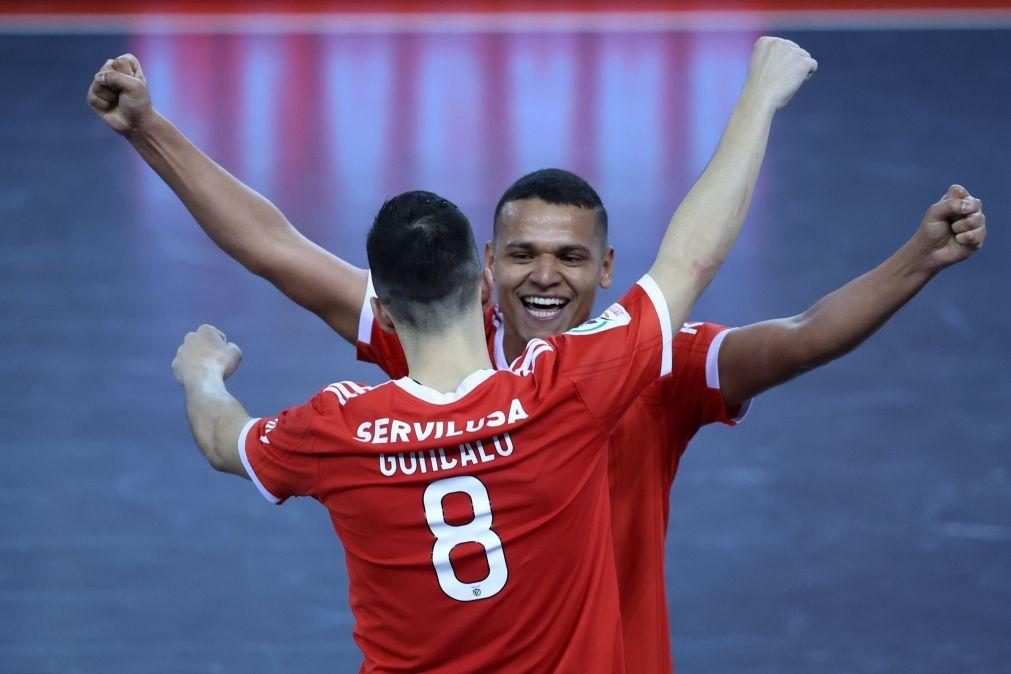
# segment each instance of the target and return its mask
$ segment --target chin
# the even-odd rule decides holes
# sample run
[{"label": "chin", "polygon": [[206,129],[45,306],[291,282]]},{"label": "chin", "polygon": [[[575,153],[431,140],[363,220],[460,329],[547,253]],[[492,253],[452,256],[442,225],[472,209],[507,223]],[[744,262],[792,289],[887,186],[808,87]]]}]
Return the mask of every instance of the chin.
[{"label": "chin", "polygon": [[563,315],[549,321],[537,321],[524,316],[524,336],[527,341],[534,338],[544,339],[558,335],[570,329],[570,323],[569,318]]}]

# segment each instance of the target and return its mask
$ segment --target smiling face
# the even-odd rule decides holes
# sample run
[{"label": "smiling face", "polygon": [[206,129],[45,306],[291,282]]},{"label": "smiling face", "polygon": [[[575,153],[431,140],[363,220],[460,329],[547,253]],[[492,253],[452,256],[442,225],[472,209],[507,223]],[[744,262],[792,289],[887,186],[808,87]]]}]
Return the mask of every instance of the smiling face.
[{"label": "smiling face", "polygon": [[505,324],[505,353],[510,360],[520,353],[528,340],[560,334],[586,321],[590,316],[597,288],[608,288],[612,281],[613,249],[606,244],[604,232],[593,209],[570,205],[550,204],[536,197],[507,202],[499,211],[495,240],[486,246],[486,264],[491,268]]}]

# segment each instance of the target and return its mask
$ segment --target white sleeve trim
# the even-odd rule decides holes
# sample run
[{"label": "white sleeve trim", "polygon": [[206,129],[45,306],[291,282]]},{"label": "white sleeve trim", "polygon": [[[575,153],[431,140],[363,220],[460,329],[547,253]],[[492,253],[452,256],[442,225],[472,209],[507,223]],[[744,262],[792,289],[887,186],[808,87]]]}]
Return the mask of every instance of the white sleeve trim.
[{"label": "white sleeve trim", "polygon": [[261,494],[269,501],[274,504],[278,504],[282,501],[266,489],[252,468],[247,456],[246,447],[246,440],[250,429],[261,419],[257,418],[251,418],[245,425],[240,433],[238,440],[238,450],[243,465],[248,475]]},{"label": "white sleeve trim", "polygon": [[661,333],[663,341],[660,374],[661,378],[672,371],[673,359],[672,342],[673,334],[667,302],[662,290],[652,277],[646,273],[638,282],[652,302],[660,321]]},{"label": "white sleeve trim", "polygon": [[360,313],[358,329],[358,343],[371,344],[371,339],[372,329],[374,321],[371,299],[376,297],[371,272],[369,271],[366,291]]},{"label": "white sleeve trim", "polygon": [[[708,388],[713,389],[720,390],[720,383],[718,359],[720,349],[724,339],[734,328],[728,328],[717,334],[710,344],[706,358],[706,382]],[[740,404],[740,409],[737,415],[731,419],[736,423],[742,421],[746,416],[751,407],[752,399],[749,398]]]},{"label": "white sleeve trim", "polygon": [[711,342],[706,357],[706,379],[707,387],[711,389],[719,389],[720,385],[718,359],[719,350],[725,337],[731,332],[732,328],[728,328],[718,333]]}]

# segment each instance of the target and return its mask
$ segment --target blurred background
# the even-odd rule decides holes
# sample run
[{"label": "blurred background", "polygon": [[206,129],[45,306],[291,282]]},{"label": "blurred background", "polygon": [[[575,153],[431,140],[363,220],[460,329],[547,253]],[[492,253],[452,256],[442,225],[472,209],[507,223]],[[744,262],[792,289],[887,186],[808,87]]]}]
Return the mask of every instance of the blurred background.
[{"label": "blurred background", "polygon": [[0,672],[357,672],[361,657],[352,640],[342,551],[322,506],[303,499],[272,509],[248,482],[213,473],[193,445],[169,363],[184,333],[204,321],[219,325],[246,353],[232,388],[255,416],[300,403],[327,382],[352,378],[371,383],[384,379],[325,325],[217,251],[158,177],[85,105],[85,89],[105,59],[130,51],[141,59],[155,106],[219,163],[272,200],[309,237],[356,265],[365,266],[364,235],[382,199],[408,189],[427,188],[455,200],[472,219],[481,241],[490,237],[492,211],[504,188],[527,171],[552,166],[573,170],[596,187],[609,211],[618,274],[613,289],[598,296],[598,310],[615,300],[649,266],[668,219],[715,149],[759,34],[795,39],[820,62],[819,72],[777,117],[748,223],[732,255],[693,313],[693,319],[738,325],[795,314],[884,259],[913,234],[925,209],[956,181],[984,199],[990,232],[983,252],[939,276],[880,332],[850,356],[761,396],[739,428],[707,428],[690,444],[673,490],[666,576],[675,664],[679,672],[1007,672],[1011,658],[1011,385],[1008,214],[1011,207],[1011,3],[867,2],[541,2],[203,3],[170,3],[0,2],[0,70],[6,83],[0,125],[0,582]]}]

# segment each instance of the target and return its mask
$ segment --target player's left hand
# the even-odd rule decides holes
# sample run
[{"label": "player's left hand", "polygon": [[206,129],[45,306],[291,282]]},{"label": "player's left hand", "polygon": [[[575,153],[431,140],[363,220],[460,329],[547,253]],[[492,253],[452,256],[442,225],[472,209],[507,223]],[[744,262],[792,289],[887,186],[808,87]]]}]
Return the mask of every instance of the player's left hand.
[{"label": "player's left hand", "polygon": [[986,220],[981,199],[974,198],[962,185],[952,185],[941,199],[928,209],[914,238],[918,240],[929,262],[934,269],[939,270],[967,259],[982,247],[986,237]]},{"label": "player's left hand", "polygon": [[225,380],[237,369],[242,357],[242,352],[236,344],[228,342],[224,334],[212,325],[204,324],[195,331],[187,334],[172,363],[173,374],[178,381],[183,384],[205,376],[220,377]]}]

